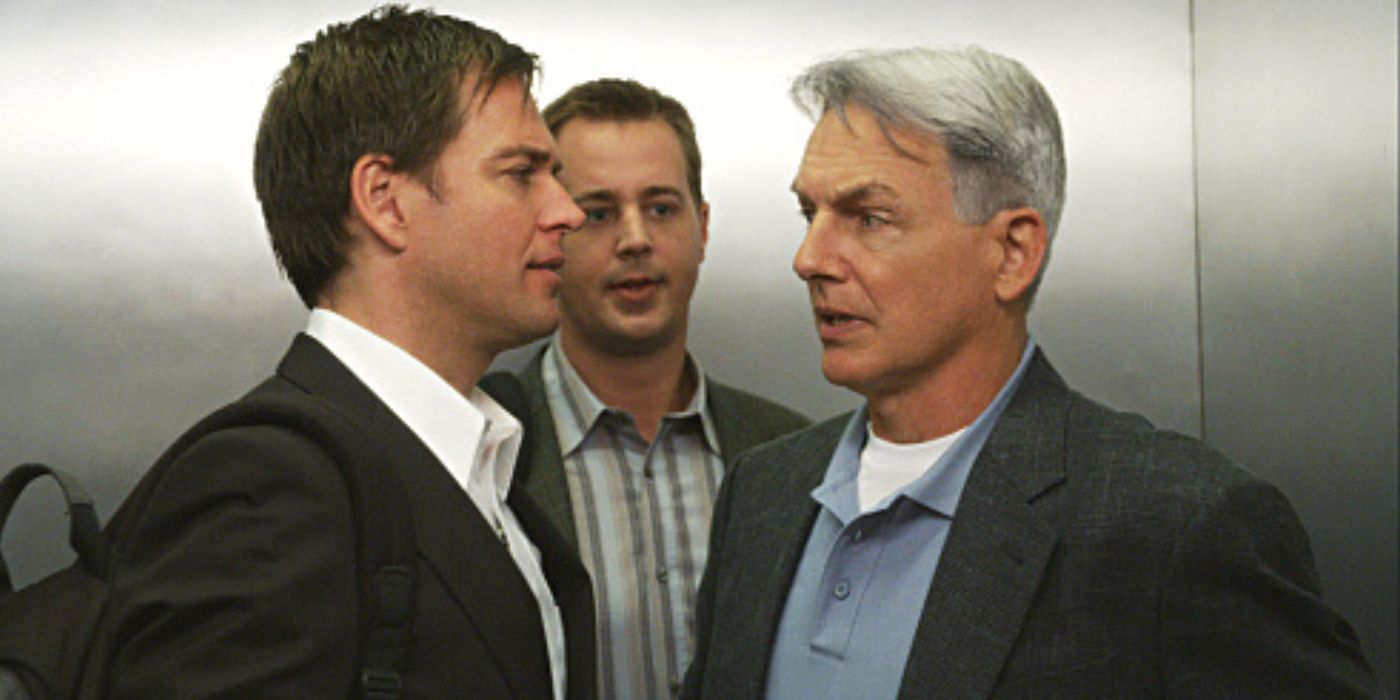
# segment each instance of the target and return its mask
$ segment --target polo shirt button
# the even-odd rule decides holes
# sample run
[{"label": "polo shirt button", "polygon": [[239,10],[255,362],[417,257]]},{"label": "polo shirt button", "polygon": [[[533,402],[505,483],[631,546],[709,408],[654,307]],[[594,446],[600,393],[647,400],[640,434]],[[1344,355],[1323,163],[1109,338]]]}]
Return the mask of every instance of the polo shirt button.
[{"label": "polo shirt button", "polygon": [[833,590],[833,594],[837,599],[842,600],[847,598],[850,592],[850,588],[848,582],[843,580],[836,583]]},{"label": "polo shirt button", "polygon": [[669,575],[668,571],[664,566],[658,570],[657,574],[657,578],[659,582],[664,584],[668,581]]}]

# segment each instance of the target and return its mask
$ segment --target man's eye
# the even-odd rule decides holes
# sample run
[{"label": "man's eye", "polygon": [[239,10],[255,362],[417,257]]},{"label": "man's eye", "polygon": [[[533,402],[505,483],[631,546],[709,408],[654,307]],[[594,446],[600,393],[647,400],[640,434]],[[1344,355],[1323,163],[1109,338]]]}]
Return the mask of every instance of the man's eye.
[{"label": "man's eye", "polygon": [[811,224],[813,220],[815,212],[810,208],[804,207],[799,210],[800,215],[806,223]]},{"label": "man's eye", "polygon": [[658,218],[665,218],[674,214],[677,208],[670,204],[661,203],[648,206],[648,211],[651,216]]},{"label": "man's eye", "polygon": [[527,185],[532,179],[535,169],[529,166],[514,167],[508,171],[509,176],[519,182]]},{"label": "man's eye", "polygon": [[602,208],[598,208],[588,209],[584,209],[585,217],[585,225],[592,224],[598,224],[605,223],[610,220],[610,210]]},{"label": "man's eye", "polygon": [[860,224],[862,228],[869,229],[877,229],[889,225],[890,221],[882,215],[867,212],[860,215]]}]

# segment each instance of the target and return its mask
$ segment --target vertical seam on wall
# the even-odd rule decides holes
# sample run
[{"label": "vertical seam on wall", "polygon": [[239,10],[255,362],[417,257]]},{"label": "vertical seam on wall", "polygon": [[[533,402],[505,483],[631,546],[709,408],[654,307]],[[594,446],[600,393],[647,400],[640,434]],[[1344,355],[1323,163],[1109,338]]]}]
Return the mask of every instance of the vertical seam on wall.
[{"label": "vertical seam on wall", "polygon": [[1203,442],[1208,442],[1206,414],[1207,409],[1204,305],[1203,296],[1203,260],[1202,251],[1200,181],[1199,167],[1200,157],[1198,132],[1199,126],[1197,107],[1198,98],[1196,0],[1188,0],[1188,28],[1190,48],[1190,72],[1189,81],[1191,88],[1191,158],[1193,233],[1195,262],[1194,266],[1197,333],[1197,359],[1200,435]]}]

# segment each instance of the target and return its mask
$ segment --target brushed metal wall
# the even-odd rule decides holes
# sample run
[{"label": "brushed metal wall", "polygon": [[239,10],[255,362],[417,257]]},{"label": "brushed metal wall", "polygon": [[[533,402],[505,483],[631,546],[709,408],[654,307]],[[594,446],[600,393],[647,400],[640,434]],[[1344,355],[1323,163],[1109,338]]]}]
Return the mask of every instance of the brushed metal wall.
[{"label": "brushed metal wall", "polygon": [[1276,483],[1290,496],[1311,534],[1325,592],[1355,623],[1378,674],[1393,696],[1397,693],[1397,441],[1397,7],[1394,0],[1344,0],[1323,4],[1298,0],[1267,3],[1199,2],[1195,3],[1198,199],[1202,294],[1205,437],[1209,442]]},{"label": "brushed metal wall", "polygon": [[[79,470],[107,513],[164,446],[199,414],[235,397],[268,371],[305,316],[289,286],[277,278],[250,184],[251,143],[266,89],[294,46],[328,22],[364,12],[364,3],[214,2],[187,5],[135,0],[118,4],[0,4],[0,95],[0,157],[0,250],[0,464],[39,458]],[[1191,163],[1189,6],[1185,2],[1082,0],[1049,8],[1031,0],[995,0],[953,15],[925,3],[883,0],[798,13],[776,1],[711,3],[703,13],[645,3],[441,3],[540,53],[546,66],[540,96],[546,101],[579,81],[605,75],[633,76],[674,94],[690,106],[699,129],[713,214],[711,241],[694,307],[693,350],[708,371],[824,417],[856,405],[855,396],[824,384],[803,287],[789,269],[804,228],[788,188],[811,126],[785,98],[787,83],[802,67],[823,56],[858,47],[975,43],[1019,57],[1037,72],[1061,106],[1070,164],[1069,197],[1055,258],[1036,310],[1036,331],[1069,378],[1095,394],[1187,432],[1199,432]],[[21,538],[8,545],[21,576],[54,562],[58,543]],[[20,527],[44,528],[42,506],[21,503]]]},{"label": "brushed metal wall", "polygon": [[[712,211],[711,240],[693,310],[692,350],[708,371],[824,418],[856,405],[855,396],[824,384],[803,288],[789,268],[804,229],[789,190],[810,125],[784,96],[789,78],[817,58],[853,48],[975,43],[1020,58],[1044,81],[1061,110],[1069,159],[1069,196],[1052,265],[1033,316],[1033,330],[1072,384],[1112,405],[1144,413],[1159,424],[1199,436],[1203,425],[1193,138],[1192,9],[1188,0],[990,0],[956,7],[902,0],[818,4],[719,0],[699,11],[643,2],[440,2],[436,7],[477,20],[543,56],[545,102],[576,82],[605,75],[634,77],[674,94],[689,106],[698,126]],[[0,159],[0,436],[0,466],[36,458],[75,468],[92,487],[106,514],[165,445],[200,414],[236,396],[267,373],[305,317],[290,287],[279,279],[266,244],[250,182],[251,143],[266,89],[292,49],[326,23],[363,13],[369,3],[204,2],[198,4],[132,0],[122,3],[0,3]],[[60,562],[61,538],[30,535],[59,524],[58,510],[27,498],[17,514],[20,537],[4,544],[23,581]],[[1210,430],[1252,445],[1248,432]],[[1299,508],[1314,531],[1317,509]],[[500,360],[505,367],[520,363],[520,351]]]}]

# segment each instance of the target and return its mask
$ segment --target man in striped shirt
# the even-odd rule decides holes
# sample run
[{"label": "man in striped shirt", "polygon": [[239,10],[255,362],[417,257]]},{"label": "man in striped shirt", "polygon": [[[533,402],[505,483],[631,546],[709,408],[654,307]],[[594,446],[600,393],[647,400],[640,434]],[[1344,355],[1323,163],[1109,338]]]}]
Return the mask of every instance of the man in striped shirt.
[{"label": "man in striped shirt", "polygon": [[706,556],[712,503],[727,462],[740,451],[808,424],[806,419],[788,409],[707,378],[685,349],[689,305],[707,240],[708,207],[700,191],[700,157],[691,120],[680,102],[633,81],[599,80],[576,86],[545,109],[546,123],[560,145],[561,181],[587,216],[581,229],[565,237],[560,331],[521,374],[530,415],[524,418],[532,449],[516,475],[516,486],[526,488],[574,543],[593,578],[598,611],[599,697],[623,699],[675,697],[692,653],[695,595]]}]

